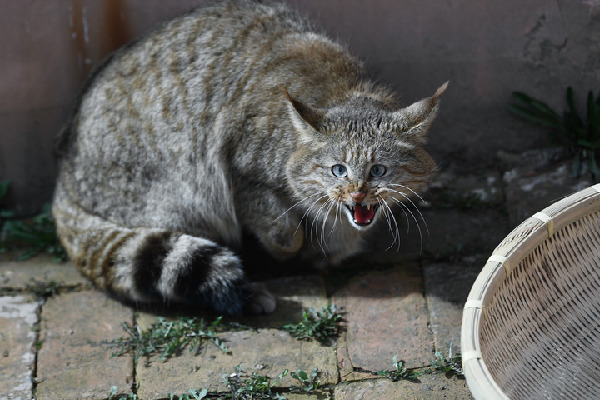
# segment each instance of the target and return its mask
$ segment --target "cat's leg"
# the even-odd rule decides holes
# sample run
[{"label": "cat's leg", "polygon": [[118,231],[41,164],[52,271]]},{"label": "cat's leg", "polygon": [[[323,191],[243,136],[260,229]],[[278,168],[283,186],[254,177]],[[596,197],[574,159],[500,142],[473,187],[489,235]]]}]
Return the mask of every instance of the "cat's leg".
[{"label": "cat's leg", "polygon": [[135,302],[149,302],[160,301],[199,304],[218,313],[239,314],[245,309],[255,312],[272,312],[275,307],[275,298],[259,285],[246,283],[240,259],[229,249],[209,240],[184,234],[156,229],[139,228],[131,229],[114,224],[91,214],[70,202],[65,197],[57,196],[53,205],[53,213],[57,223],[58,234],[69,255],[83,273],[97,285]]},{"label": "cat's leg", "polygon": [[268,191],[262,190],[248,196],[251,200],[245,202],[243,207],[239,207],[239,215],[244,225],[245,229],[253,233],[267,251],[275,258],[280,261],[284,261],[293,257],[301,248],[303,244],[303,229],[297,212],[288,205],[283,203],[276,195]]}]

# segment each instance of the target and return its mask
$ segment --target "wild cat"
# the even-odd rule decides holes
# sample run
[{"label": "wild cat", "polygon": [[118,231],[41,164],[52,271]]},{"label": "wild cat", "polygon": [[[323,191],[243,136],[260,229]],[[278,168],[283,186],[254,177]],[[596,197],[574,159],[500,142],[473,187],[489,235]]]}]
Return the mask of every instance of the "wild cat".
[{"label": "wild cat", "polygon": [[364,235],[381,219],[392,223],[392,207],[414,195],[434,174],[437,166],[423,147],[428,129],[438,110],[438,100],[447,85],[440,87],[433,96],[401,109],[391,92],[369,81],[361,62],[341,46],[318,32],[309,21],[283,5],[244,0],[209,3],[169,22],[117,52],[96,69],[79,98],[75,112],[59,138],[59,175],[53,203],[53,213],[62,243],[78,268],[97,285],[133,302],[184,302],[210,308],[217,313],[272,312],[276,299],[259,286],[246,282],[239,255],[243,233],[254,236],[267,252],[280,261],[298,257],[314,263],[338,263],[360,251]]}]

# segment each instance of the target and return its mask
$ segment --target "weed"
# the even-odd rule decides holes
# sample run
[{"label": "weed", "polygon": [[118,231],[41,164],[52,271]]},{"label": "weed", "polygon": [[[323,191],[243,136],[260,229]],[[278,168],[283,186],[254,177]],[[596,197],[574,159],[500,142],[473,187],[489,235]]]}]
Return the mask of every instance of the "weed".
[{"label": "weed", "polygon": [[448,357],[445,357],[441,351],[435,351],[435,359],[432,361],[431,366],[435,371],[440,371],[450,375],[463,376],[462,362],[462,358],[460,352],[453,356],[452,345],[450,342],[448,352]]},{"label": "weed", "polygon": [[295,379],[300,383],[300,387],[292,386],[289,388],[292,390],[299,391],[303,391],[307,393],[318,389],[320,382],[318,378],[318,368],[315,367],[311,372],[309,376],[304,370],[299,370],[296,372],[291,372],[290,376]]},{"label": "weed", "polygon": [[[56,228],[51,215],[50,204],[45,204],[41,213],[27,220],[18,220],[14,219],[15,215],[13,211],[0,209],[0,251],[5,252],[9,247],[26,248],[26,250],[21,252],[18,258],[22,260],[30,258],[42,252],[47,252],[55,255],[54,261],[59,262],[67,260],[66,254],[59,242],[56,232]],[[0,202],[8,191],[9,181],[0,182]]]},{"label": "weed", "polygon": [[310,308],[302,313],[303,320],[295,324],[285,324],[281,329],[288,332],[293,336],[300,339],[314,339],[322,343],[326,343],[337,337],[338,333],[337,323],[343,318],[337,311],[337,307],[333,304],[324,307],[319,311]]},{"label": "weed", "polygon": [[[10,181],[1,181],[0,184],[0,201],[2,201],[6,195],[7,194]],[[14,212],[6,210],[0,209],[0,218],[10,218],[14,216]]]},{"label": "weed", "polygon": [[259,375],[254,371],[249,377],[244,372],[240,363],[235,369],[235,371],[229,375],[222,375],[230,391],[226,398],[237,400],[263,399],[286,400],[284,396],[272,390],[278,384],[280,380],[288,374],[287,368],[273,380],[267,376]]},{"label": "weed", "polygon": [[121,337],[110,342],[120,347],[112,356],[118,356],[128,353],[132,353],[136,361],[143,356],[149,357],[153,354],[160,353],[159,361],[164,361],[174,355],[181,354],[184,348],[189,347],[190,351],[199,350],[202,341],[207,340],[214,344],[223,352],[228,352],[228,349],[218,337],[216,333],[221,317],[209,324],[205,323],[203,319],[180,317],[173,322],[160,317],[157,322],[153,323],[150,328],[144,331],[137,329],[125,322],[121,323],[123,329],[129,336]]},{"label": "weed", "polygon": [[201,400],[207,397],[208,393],[207,389],[203,389],[199,390],[190,389],[187,394],[178,395],[178,396],[174,395],[170,393],[168,394],[169,398],[169,400]]},{"label": "weed", "polygon": [[40,297],[45,298],[52,297],[60,291],[61,287],[61,283],[54,281],[39,281],[33,278],[30,283],[26,284],[26,291],[33,293]]},{"label": "weed", "polygon": [[411,371],[406,368],[403,361],[399,361],[397,356],[394,356],[392,360],[393,361],[392,365],[394,369],[392,370],[381,370],[376,373],[377,375],[386,377],[393,381],[405,380],[416,381],[420,377],[421,373],[415,371]]},{"label": "weed", "polygon": [[[0,252],[4,252],[7,251],[5,239],[4,240],[5,234],[5,229],[4,225],[7,220],[14,217],[14,212],[5,209],[0,206]],[[10,183],[9,181],[2,181],[0,184],[0,203],[6,195],[8,191],[8,187]]]},{"label": "weed", "polygon": [[138,398],[136,394],[130,392],[129,394],[117,394],[118,390],[117,386],[113,386],[110,390],[108,400],[138,400]]},{"label": "weed", "polygon": [[587,101],[587,114],[585,120],[580,117],[575,107],[573,91],[570,86],[566,91],[566,100],[568,109],[560,115],[543,102],[536,100],[521,92],[513,92],[514,104],[509,105],[509,110],[516,115],[529,121],[550,129],[550,136],[553,141],[568,148],[573,152],[574,158],[572,165],[572,173],[575,178],[580,175],[583,162],[587,159],[587,164],[595,180],[600,179],[600,170],[598,160],[600,145],[600,93],[595,100],[592,91],[588,92]]}]

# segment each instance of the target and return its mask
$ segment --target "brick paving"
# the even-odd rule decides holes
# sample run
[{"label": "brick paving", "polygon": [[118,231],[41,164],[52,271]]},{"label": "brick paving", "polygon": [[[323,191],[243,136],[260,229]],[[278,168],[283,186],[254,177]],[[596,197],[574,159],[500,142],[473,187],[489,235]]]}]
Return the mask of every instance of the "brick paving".
[{"label": "brick paving", "polygon": [[[416,261],[396,263],[390,268],[359,272],[340,284],[328,295],[324,277],[317,275],[286,277],[264,282],[279,298],[279,310],[270,316],[242,318],[238,321],[253,328],[220,333],[230,351],[226,354],[210,343],[204,344],[198,353],[187,352],[162,362],[154,355],[134,362],[131,355],[111,357],[116,348],[108,343],[124,334],[120,322],[135,323],[142,329],[149,327],[158,316],[173,317],[172,313],[137,311],[90,287],[71,263],[53,264],[43,257],[27,261],[0,263],[0,278],[2,285],[0,302],[0,399],[31,399],[33,395],[38,400],[107,399],[112,387],[117,386],[120,393],[135,391],[140,399],[167,399],[169,393],[184,394],[190,389],[206,388],[213,394],[227,391],[222,375],[232,373],[240,362],[245,371],[275,377],[286,368],[290,371],[319,369],[320,389],[309,396],[288,392],[289,387],[297,383],[287,375],[278,385],[288,399],[320,399],[471,398],[463,380],[438,374],[424,376],[419,382],[393,382],[373,374],[377,370],[392,369],[392,356],[397,355],[411,368],[427,366],[433,357],[436,328],[454,330],[457,335],[459,327],[454,320],[451,327],[431,323],[420,264]],[[320,308],[332,300],[344,315],[341,335],[336,344],[323,345],[315,341],[302,341],[279,329],[285,323],[300,320],[302,310],[309,307]]]},{"label": "brick paving", "polygon": [[[169,393],[184,394],[190,389],[207,388],[214,399],[227,390],[222,376],[233,372],[240,363],[246,372],[275,377],[286,368],[291,371],[319,369],[320,387],[309,395],[289,392],[294,382],[288,375],[276,387],[289,399],[333,399],[337,400],[382,399],[472,399],[464,379],[440,373],[422,374],[417,381],[393,381],[374,374],[381,369],[392,370],[392,357],[397,356],[410,368],[422,371],[433,361],[436,350],[447,354],[449,342],[455,353],[460,351],[460,328],[463,305],[472,284],[489,254],[514,225],[514,215],[530,215],[548,205],[549,200],[505,202],[507,191],[513,199],[527,198],[531,183],[513,171],[501,180],[498,173],[480,179],[467,176],[461,180],[446,176],[441,196],[433,190],[429,193],[433,206],[422,205],[428,228],[422,223],[420,235],[414,224],[402,243],[399,256],[395,251],[383,252],[389,243],[374,243],[372,254],[326,275],[289,276],[273,278],[265,283],[278,298],[278,308],[272,315],[223,320],[242,323],[247,327],[219,333],[229,349],[227,355],[208,342],[196,353],[184,352],[161,363],[156,356],[134,362],[133,356],[110,357],[115,348],[108,343],[125,334],[120,325],[124,321],[146,329],[159,316],[174,317],[174,309],[133,309],[92,288],[71,263],[56,264],[43,257],[23,262],[10,261],[10,255],[0,259],[0,400],[33,399],[107,399],[112,387],[117,386],[119,393],[135,392],[141,400],[169,399]],[[303,309],[321,307],[332,301],[343,314],[340,336],[329,345],[295,339],[279,328],[285,323],[299,321]],[[471,202],[470,193],[487,193],[489,202]],[[457,197],[448,196],[447,183],[455,182]],[[480,183],[485,187],[469,189],[471,181]],[[572,186],[565,185],[563,195],[570,194]],[[527,169],[521,175],[531,176]]]}]

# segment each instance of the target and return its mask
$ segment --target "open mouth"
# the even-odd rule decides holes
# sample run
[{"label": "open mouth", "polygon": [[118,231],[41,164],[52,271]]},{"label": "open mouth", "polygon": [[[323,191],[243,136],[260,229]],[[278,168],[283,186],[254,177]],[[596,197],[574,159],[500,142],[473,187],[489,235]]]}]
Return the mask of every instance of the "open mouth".
[{"label": "open mouth", "polygon": [[362,205],[354,203],[354,205],[352,206],[345,205],[350,212],[354,223],[359,226],[366,226],[370,225],[374,218],[376,212],[379,206],[378,204],[372,205]]}]

